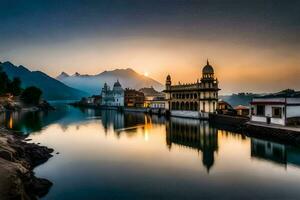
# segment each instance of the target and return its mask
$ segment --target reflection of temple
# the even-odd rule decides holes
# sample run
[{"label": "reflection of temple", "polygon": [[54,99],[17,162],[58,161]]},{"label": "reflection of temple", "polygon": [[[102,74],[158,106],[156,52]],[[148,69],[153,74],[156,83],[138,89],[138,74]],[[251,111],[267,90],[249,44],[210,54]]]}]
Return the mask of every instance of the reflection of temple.
[{"label": "reflection of temple", "polygon": [[124,120],[124,115],[121,113],[114,110],[102,110],[101,115],[102,119],[101,121],[106,132],[111,127],[113,127],[114,130],[123,128],[125,127]]},{"label": "reflection of temple", "polygon": [[148,115],[146,115],[143,113],[125,113],[119,112],[115,110],[102,110],[101,112],[101,116],[102,120],[101,121],[106,133],[108,132],[108,130],[112,128],[114,132],[118,137],[120,136],[122,132],[129,133],[132,135],[132,133],[136,133],[136,130],[140,128],[145,130],[148,129],[152,127],[152,123],[158,124],[162,124],[164,121],[161,119],[157,117],[153,118]]},{"label": "reflection of temple", "polygon": [[202,121],[189,119],[171,118],[169,122],[166,125],[166,129],[167,135],[166,139],[167,145],[171,148],[173,144],[174,144],[194,149],[202,152],[202,161],[208,172],[214,163],[214,152],[218,150],[218,140],[217,129],[210,127],[208,121]]},{"label": "reflection of temple", "polygon": [[300,149],[296,147],[290,146],[283,144],[268,141],[254,138],[251,138],[251,157],[262,159],[273,162],[273,163],[280,164],[286,166],[287,164],[291,164],[296,166],[300,166]]}]

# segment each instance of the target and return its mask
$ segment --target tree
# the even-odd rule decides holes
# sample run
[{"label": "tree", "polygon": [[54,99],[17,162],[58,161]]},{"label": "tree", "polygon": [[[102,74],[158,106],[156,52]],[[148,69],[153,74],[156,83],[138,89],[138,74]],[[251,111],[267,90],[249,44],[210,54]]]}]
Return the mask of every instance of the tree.
[{"label": "tree", "polygon": [[2,72],[2,67],[0,64],[0,94],[3,94],[9,92],[7,91],[10,83],[10,81],[7,75],[3,70]]},{"label": "tree", "polygon": [[39,104],[42,94],[42,91],[38,88],[33,86],[29,87],[28,87],[22,92],[21,96],[21,100],[26,104],[35,105]]},{"label": "tree", "polygon": [[8,89],[9,92],[15,96],[19,96],[20,95],[22,90],[21,86],[21,82],[20,78],[16,77],[10,82]]}]

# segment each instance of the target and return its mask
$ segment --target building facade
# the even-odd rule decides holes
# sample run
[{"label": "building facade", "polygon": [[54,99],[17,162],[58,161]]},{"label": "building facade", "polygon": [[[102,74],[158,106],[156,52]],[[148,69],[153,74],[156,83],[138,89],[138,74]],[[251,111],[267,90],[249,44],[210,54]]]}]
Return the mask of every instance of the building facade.
[{"label": "building facade", "polygon": [[256,122],[271,124],[283,125],[283,126],[291,124],[300,124],[300,92],[294,92],[288,90],[277,93],[256,98],[253,99],[251,103],[251,121]]},{"label": "building facade", "polygon": [[166,81],[166,88],[164,92],[166,93],[166,102],[165,109],[169,112],[171,116],[185,117],[194,118],[208,118],[210,113],[215,113],[217,107],[218,99],[218,91],[220,90],[218,87],[218,81],[214,75],[214,70],[207,60],[207,64],[203,67],[202,71],[202,75],[201,79],[194,83],[184,84],[172,85],[171,77],[172,76],[168,75]]},{"label": "building facade", "polygon": [[165,107],[165,94],[163,92],[159,92],[154,89],[153,87],[148,87],[150,88],[141,88],[139,91],[143,93],[145,96],[144,107],[147,108],[155,108],[164,109]]},{"label": "building facade", "polygon": [[105,83],[103,89],[102,87],[101,96],[102,96],[101,103],[102,106],[108,106],[119,107],[123,107],[124,105],[124,90],[118,80],[117,82],[115,82],[112,91],[109,86]]},{"label": "building facade", "polygon": [[150,101],[149,102],[149,108],[156,109],[164,109],[165,107],[165,98],[163,97],[155,97]]},{"label": "building facade", "polygon": [[135,107],[140,108],[144,106],[144,102],[145,98],[144,93],[137,91],[138,90],[130,89],[126,88],[124,94],[124,99],[126,108],[127,107]]},{"label": "building facade", "polygon": [[242,116],[249,117],[250,113],[250,108],[247,106],[239,105],[234,108],[238,116]]}]

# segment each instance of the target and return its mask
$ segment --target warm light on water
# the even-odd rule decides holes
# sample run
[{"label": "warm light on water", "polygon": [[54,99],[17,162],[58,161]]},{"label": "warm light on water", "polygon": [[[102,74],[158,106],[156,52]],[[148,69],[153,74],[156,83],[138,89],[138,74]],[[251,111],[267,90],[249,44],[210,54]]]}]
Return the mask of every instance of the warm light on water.
[{"label": "warm light on water", "polygon": [[[156,199],[160,198],[167,199],[213,199],[217,198],[226,199],[275,199],[294,199],[300,195],[299,187],[300,179],[300,150],[295,147],[254,138],[250,138],[237,133],[233,133],[215,128],[205,121],[172,118],[170,121],[155,116],[151,117],[142,114],[130,113],[123,114],[113,111],[104,111],[82,110],[70,107],[60,106],[58,110],[52,113],[34,116],[30,122],[19,122],[13,123],[18,129],[34,131],[28,136],[34,141],[55,149],[56,154],[49,161],[35,169],[36,175],[51,180],[54,184],[49,193],[44,199]],[[27,127],[32,123],[37,123],[41,126]]]}]

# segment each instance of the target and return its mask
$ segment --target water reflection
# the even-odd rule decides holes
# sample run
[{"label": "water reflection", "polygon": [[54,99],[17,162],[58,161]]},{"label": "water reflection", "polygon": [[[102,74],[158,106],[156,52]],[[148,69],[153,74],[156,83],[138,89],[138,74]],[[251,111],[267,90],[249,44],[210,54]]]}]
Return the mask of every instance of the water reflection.
[{"label": "water reflection", "polygon": [[64,105],[57,105],[55,112],[43,113],[5,113],[0,116],[0,123],[6,127],[31,133],[30,138],[33,142],[48,146],[60,152],[43,165],[34,170],[38,176],[47,178],[55,184],[45,199],[73,199],[110,199],[112,194],[116,194],[115,199],[142,199],[146,197],[150,199],[218,199],[242,199],[249,197],[249,193],[253,194],[252,199],[272,199],[274,195],[284,200],[300,194],[298,187],[300,178],[299,168],[290,166],[300,166],[300,150],[296,147],[274,142],[250,137],[211,126],[207,121],[173,118],[167,120],[163,117],[151,116],[140,113],[122,113],[110,110],[79,109]]},{"label": "water reflection", "polygon": [[16,131],[20,131],[26,134],[37,131],[41,130],[43,126],[41,119],[45,113],[41,112],[7,112],[0,114],[0,124],[5,126],[5,127]]},{"label": "water reflection", "polygon": [[[68,126],[75,124],[79,127],[81,124],[85,124],[85,121],[96,120],[103,125],[105,134],[112,131],[118,139],[123,134],[130,136],[135,136],[138,130],[142,130],[146,142],[149,138],[149,132],[154,126],[165,126],[166,134],[166,144],[169,149],[174,145],[181,147],[192,149],[201,154],[202,163],[205,167],[208,173],[215,163],[215,153],[218,152],[218,133],[225,136],[229,134],[239,140],[246,140],[247,138],[243,135],[229,132],[212,127],[209,122],[190,119],[171,118],[167,120],[163,117],[145,115],[144,113],[124,113],[113,110],[77,109],[59,103],[56,106],[56,111],[52,112],[8,112],[0,114],[0,124],[10,129],[21,132],[24,134],[37,133],[50,124],[57,123],[63,130],[67,130]],[[250,138],[251,142],[251,157],[270,162],[286,167],[288,163],[296,166],[300,166],[300,152],[299,148],[283,144],[255,138]]]},{"label": "water reflection", "polygon": [[261,159],[272,162],[273,163],[281,165],[286,168],[287,164],[291,164],[300,167],[300,152],[299,148],[287,145],[269,141],[263,140],[261,139],[251,138],[251,157]]},{"label": "water reflection", "polygon": [[208,121],[202,121],[196,120],[175,118],[171,118],[166,124],[166,141],[169,148],[171,149],[173,144],[181,146],[190,148],[202,153],[202,164],[206,167],[208,174],[214,163],[214,153],[218,151],[218,136],[217,129],[210,126]]}]

